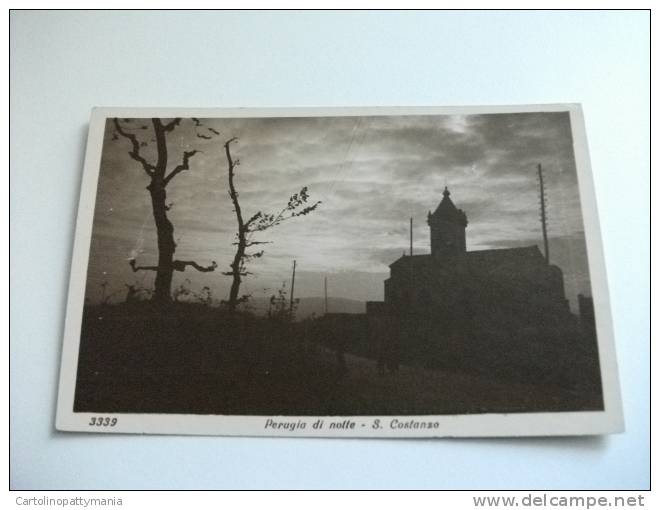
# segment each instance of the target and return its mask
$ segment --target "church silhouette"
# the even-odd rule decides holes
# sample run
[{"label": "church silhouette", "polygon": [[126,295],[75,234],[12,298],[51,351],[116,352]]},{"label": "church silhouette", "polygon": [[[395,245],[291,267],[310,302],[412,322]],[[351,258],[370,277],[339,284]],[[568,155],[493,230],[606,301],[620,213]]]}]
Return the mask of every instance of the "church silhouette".
[{"label": "church silhouette", "polygon": [[442,199],[434,212],[427,215],[430,234],[431,254],[404,255],[390,265],[390,278],[385,281],[385,304],[391,314],[432,316],[453,328],[469,328],[467,321],[477,320],[485,315],[498,314],[502,319],[513,316],[517,322],[538,321],[543,315],[551,312],[555,314],[569,313],[568,302],[564,294],[563,276],[560,268],[549,263],[535,244],[529,247],[466,251],[466,230],[468,222],[465,212],[454,205],[449,190],[445,188]]},{"label": "church silhouette", "polygon": [[588,389],[591,394],[601,391],[595,331],[571,312],[565,295],[562,270],[551,263],[536,245],[524,247],[467,251],[466,244],[467,214],[455,205],[446,186],[437,209],[428,213],[431,252],[427,254],[404,254],[390,265],[390,277],[384,281],[384,301],[369,301],[366,306],[367,338],[366,353],[379,359],[381,366],[396,370],[399,362],[457,371],[478,373],[525,382],[558,384],[566,387]]}]

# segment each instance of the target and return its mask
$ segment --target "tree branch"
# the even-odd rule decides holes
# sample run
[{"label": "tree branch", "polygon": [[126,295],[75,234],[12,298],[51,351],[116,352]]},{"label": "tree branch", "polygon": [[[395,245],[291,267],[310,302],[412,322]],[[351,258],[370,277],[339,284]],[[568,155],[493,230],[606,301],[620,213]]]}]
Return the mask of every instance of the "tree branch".
[{"label": "tree branch", "polygon": [[217,263],[213,260],[211,265],[206,267],[202,266],[197,263],[193,261],[186,261],[174,260],[172,264],[173,264],[173,269],[177,271],[185,271],[187,266],[193,267],[195,269],[200,272],[213,272],[217,267]]},{"label": "tree branch", "polygon": [[257,220],[261,217],[263,213],[259,211],[256,213],[245,222],[244,227],[245,227],[248,232],[249,228],[252,223]]},{"label": "tree branch", "polygon": [[[240,271],[238,274],[242,276],[246,276],[254,274],[252,272],[244,271]],[[232,276],[237,273],[233,272],[235,271],[228,271],[226,272],[222,272],[222,275],[228,276]]]},{"label": "tree branch", "polygon": [[169,132],[173,131],[175,127],[176,127],[180,124],[181,120],[181,118],[175,118],[170,122],[164,125],[163,124],[163,128],[166,133]]},{"label": "tree branch", "polygon": [[190,151],[185,151],[183,156],[183,160],[181,164],[174,168],[164,179],[164,185],[166,186],[175,176],[181,172],[189,169],[189,159],[200,151],[195,150]]},{"label": "tree branch", "polygon": [[119,134],[131,142],[133,150],[129,151],[129,156],[134,160],[140,163],[149,177],[153,176],[155,167],[146,161],[140,153],[140,143],[136,135],[128,132],[122,128],[118,118],[113,119],[116,131]]},{"label": "tree branch", "polygon": [[134,273],[140,270],[149,271],[158,271],[158,266],[138,266],[136,265],[136,261],[135,259],[131,259],[130,258],[129,263]]}]

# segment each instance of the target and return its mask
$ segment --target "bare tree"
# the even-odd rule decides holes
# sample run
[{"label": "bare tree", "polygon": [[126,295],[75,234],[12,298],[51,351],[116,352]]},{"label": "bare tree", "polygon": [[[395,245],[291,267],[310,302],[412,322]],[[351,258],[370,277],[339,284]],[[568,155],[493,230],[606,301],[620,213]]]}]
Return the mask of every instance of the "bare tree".
[{"label": "bare tree", "polygon": [[[153,130],[153,141],[156,145],[156,161],[149,161],[141,151],[149,144],[137,136],[136,131],[149,131],[149,125],[133,127],[133,120],[114,118],[115,140],[120,136],[130,141],[131,147],[128,155],[142,166],[150,181],[147,187],[151,197],[153,215],[157,231],[158,261],[156,266],[137,266],[134,258],[129,261],[133,271],[146,270],[156,272],[153,300],[161,303],[171,301],[171,290],[173,271],[183,271],[189,266],[199,271],[213,271],[218,265],[214,262],[209,266],[202,266],[192,261],[180,261],[174,259],[176,244],[174,240],[174,228],[167,214],[171,205],[166,204],[166,187],[179,173],[189,170],[190,160],[200,151],[192,150],[183,152],[180,163],[168,172],[168,150],[167,135],[180,125],[181,117],[165,122],[158,118],[151,119]],[[200,125],[198,119],[193,119],[196,126]]]},{"label": "bare tree", "polygon": [[239,159],[234,160],[231,154],[230,145],[239,139],[235,137],[226,141],[224,145],[228,168],[228,179],[229,195],[232,201],[237,221],[236,240],[233,244],[237,247],[232,263],[230,265],[231,270],[222,274],[233,277],[228,300],[226,302],[229,310],[233,312],[239,304],[247,300],[250,296],[246,295],[239,297],[240,286],[243,278],[251,274],[246,268],[249,261],[263,256],[264,250],[248,253],[249,248],[259,245],[268,244],[268,241],[259,241],[254,239],[255,235],[265,231],[293,218],[306,215],[315,210],[321,204],[320,200],[308,205],[309,196],[307,187],[303,187],[299,192],[289,197],[287,204],[279,213],[274,214],[257,211],[245,221],[234,181],[236,168],[241,164]]}]

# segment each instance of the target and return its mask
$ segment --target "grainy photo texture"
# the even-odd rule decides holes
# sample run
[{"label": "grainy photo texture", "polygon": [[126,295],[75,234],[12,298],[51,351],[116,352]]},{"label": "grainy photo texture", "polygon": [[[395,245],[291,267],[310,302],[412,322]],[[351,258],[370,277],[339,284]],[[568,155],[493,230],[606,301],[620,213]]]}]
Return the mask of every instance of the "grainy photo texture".
[{"label": "grainy photo texture", "polygon": [[70,414],[84,416],[90,429],[115,427],[125,415],[260,416],[263,433],[312,428],[312,417],[327,417],[326,432],[334,417],[361,417],[361,421],[335,428],[393,432],[410,429],[443,436],[442,416],[540,413],[603,412],[605,407],[594,303],[570,111],[525,111],[496,113],[388,114],[277,116],[104,116],[91,228],[78,329]]}]

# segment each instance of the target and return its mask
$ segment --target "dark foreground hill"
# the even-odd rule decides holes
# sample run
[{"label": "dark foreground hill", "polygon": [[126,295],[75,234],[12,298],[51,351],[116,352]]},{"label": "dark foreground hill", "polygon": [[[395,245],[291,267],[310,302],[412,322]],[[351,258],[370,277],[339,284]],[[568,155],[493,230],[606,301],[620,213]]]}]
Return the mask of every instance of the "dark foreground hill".
[{"label": "dark foreground hill", "polygon": [[324,321],[304,321],[292,324],[241,314],[232,317],[200,304],[177,303],[163,309],[148,303],[85,307],[74,410],[81,412],[179,413],[265,415],[324,415],[449,414],[597,409],[603,404],[598,398],[578,390],[532,380],[512,381],[487,375],[439,369],[433,370],[403,364],[397,372],[378,375],[376,360],[347,354],[344,369],[338,366],[334,351],[319,341],[318,332]]}]

